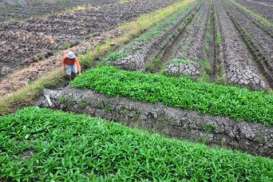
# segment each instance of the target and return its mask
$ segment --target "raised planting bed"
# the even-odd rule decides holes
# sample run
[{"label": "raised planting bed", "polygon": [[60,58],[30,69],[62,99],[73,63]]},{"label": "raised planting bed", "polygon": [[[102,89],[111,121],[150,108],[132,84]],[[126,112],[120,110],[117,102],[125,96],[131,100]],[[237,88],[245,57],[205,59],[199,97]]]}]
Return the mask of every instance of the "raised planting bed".
[{"label": "raised planting bed", "polygon": [[259,70],[257,65],[246,45],[244,43],[239,33],[234,26],[230,18],[227,14],[223,5],[224,1],[213,1],[215,5],[215,10],[218,16],[222,38],[221,44],[223,52],[225,74],[225,78],[227,82],[239,85],[243,85],[249,87],[253,89],[268,89],[269,85],[263,75],[262,71]]},{"label": "raised planting bed", "polygon": [[220,85],[209,83],[196,82],[186,78],[175,78],[157,74],[150,74],[139,72],[135,72],[125,71],[112,67],[105,66],[90,70],[75,79],[71,84],[73,87],[90,89],[111,96],[122,96],[132,98],[136,100],[154,103],[160,102],[166,105],[184,109],[198,111],[202,113],[206,113],[218,116],[225,116],[234,119],[238,121],[242,120],[273,126],[273,95],[260,91],[251,91],[243,88]]},{"label": "raised planting bed", "polygon": [[35,108],[27,108],[11,115],[0,117],[0,142],[1,146],[0,151],[0,167],[1,181],[11,181],[15,180],[30,181],[83,181],[94,180],[129,181],[134,180],[139,181],[143,180],[150,181],[179,181],[183,180],[198,181],[273,181],[273,161],[267,158],[257,157],[227,150],[217,148],[211,149],[203,145],[195,144],[164,138],[158,135],[152,134],[138,130],[130,129],[120,125],[106,122],[97,118],[92,118],[81,115],[75,115],[62,112],[45,109]]},{"label": "raised planting bed", "polygon": [[[262,16],[252,11],[236,2],[231,0],[231,4],[232,2],[235,7],[236,5],[236,10],[241,12],[251,20],[251,22],[261,29],[266,33],[272,38],[273,38],[273,21],[268,20]],[[272,9],[273,11],[273,7],[272,5]]]},{"label": "raised planting bed", "polygon": [[[122,47],[118,50],[109,54],[104,60],[104,62],[126,69],[131,70],[145,70],[150,63],[161,54],[165,48],[174,41],[190,22],[200,7],[200,2],[191,1],[187,2],[185,2],[179,11],[175,13],[171,16],[150,29],[126,45]],[[160,67],[162,63],[160,61],[157,66]]]},{"label": "raised planting bed", "polygon": [[273,23],[273,2],[265,1],[267,2],[262,2],[255,0],[237,0],[235,1],[241,4],[241,5],[250,10],[266,18]]},{"label": "raised planting bed", "polygon": [[205,34],[207,29],[207,25],[209,14],[209,9],[210,1],[205,1],[202,5],[199,11],[191,22],[185,29],[184,31],[172,46],[165,50],[162,59],[164,61],[168,64],[166,64],[164,70],[167,74],[174,75],[185,75],[190,76],[194,78],[199,77],[203,74],[202,66],[205,59],[205,57],[203,49],[205,44],[204,43]]},{"label": "raised planting bed", "polygon": [[44,95],[37,103],[38,106],[45,107],[78,113],[83,113],[113,121],[121,122],[131,127],[141,128],[173,137],[181,139],[186,139],[204,143],[210,145],[217,145],[239,150],[253,154],[273,158],[273,127],[268,127],[260,124],[245,122],[237,122],[231,119],[223,117],[201,114],[195,111],[189,111],[177,108],[168,107],[161,104],[144,103],[138,101],[134,101],[129,98],[119,97],[111,97],[100,94],[90,90],[84,90],[69,88],[65,88],[60,90],[44,90]]}]

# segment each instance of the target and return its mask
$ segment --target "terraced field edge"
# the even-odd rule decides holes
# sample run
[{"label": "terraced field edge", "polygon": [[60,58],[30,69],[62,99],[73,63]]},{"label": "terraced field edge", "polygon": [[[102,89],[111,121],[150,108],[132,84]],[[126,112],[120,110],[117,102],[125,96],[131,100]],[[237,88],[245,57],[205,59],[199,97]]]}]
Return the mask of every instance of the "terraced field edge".
[{"label": "terraced field edge", "polygon": [[163,180],[170,181],[174,180],[207,181],[245,181],[246,179],[250,181],[273,181],[273,161],[269,159],[260,157],[256,157],[238,152],[216,148],[212,149],[200,144],[194,144],[165,138],[161,136],[134,129],[130,129],[115,123],[110,123],[98,118],[93,118],[82,115],[75,115],[67,113],[34,107],[22,109],[15,114],[0,117],[0,141],[1,145],[0,162],[0,168],[1,180],[26,180],[45,181],[49,180],[60,181],[70,180],[75,181],[102,180],[121,181],[143,180],[152,181]]},{"label": "terraced field edge", "polygon": [[220,85],[195,81],[182,77],[170,77],[160,74],[151,74],[140,72],[131,72],[108,66],[104,66],[92,69],[84,73],[71,82],[71,86],[82,89],[90,89],[109,96],[119,96],[128,97],[140,101],[155,103],[159,102],[168,106],[197,111],[202,113],[211,114],[217,116],[224,116],[238,121],[243,120],[250,122],[259,123],[272,126],[273,124],[273,95],[262,91],[251,91],[247,89],[236,87]]}]

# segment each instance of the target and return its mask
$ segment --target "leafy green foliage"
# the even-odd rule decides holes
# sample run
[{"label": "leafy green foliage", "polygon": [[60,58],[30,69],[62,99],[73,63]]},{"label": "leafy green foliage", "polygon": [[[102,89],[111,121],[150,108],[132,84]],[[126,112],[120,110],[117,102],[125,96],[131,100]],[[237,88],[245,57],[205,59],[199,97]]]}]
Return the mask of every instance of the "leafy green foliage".
[{"label": "leafy green foliage", "polygon": [[113,52],[109,53],[106,57],[104,61],[109,62],[113,62],[126,57],[127,55],[125,53],[121,52]]},{"label": "leafy green foliage", "polygon": [[174,64],[178,65],[183,64],[191,64],[194,62],[188,59],[186,59],[180,58],[182,59],[176,58],[175,58],[171,60],[171,63]]},{"label": "leafy green foliage", "polygon": [[0,117],[0,171],[1,181],[76,181],[183,181],[273,181],[273,161],[268,159],[217,148],[212,149],[200,144],[193,144],[176,140],[164,138],[158,135],[152,134],[134,129],[130,129],[118,124],[107,122],[97,118],[93,118],[82,115],[75,115],[58,111],[33,107],[24,109],[12,115]]},{"label": "leafy green foliage", "polygon": [[220,46],[222,43],[223,42],[221,34],[218,32],[217,33],[216,38],[216,42],[217,46]]},{"label": "leafy green foliage", "polygon": [[226,116],[238,120],[243,120],[270,125],[273,125],[273,95],[263,92],[253,91],[243,88],[220,85],[212,83],[199,82],[183,77],[175,78],[157,74],[150,74],[139,72],[135,72],[125,71],[112,67],[105,66],[90,70],[78,77],[72,82],[72,86],[79,88],[84,88],[91,89],[110,96],[122,96],[132,98],[136,100],[149,102],[153,103],[160,102],[168,106],[177,107],[184,109],[192,110],[219,116]]}]

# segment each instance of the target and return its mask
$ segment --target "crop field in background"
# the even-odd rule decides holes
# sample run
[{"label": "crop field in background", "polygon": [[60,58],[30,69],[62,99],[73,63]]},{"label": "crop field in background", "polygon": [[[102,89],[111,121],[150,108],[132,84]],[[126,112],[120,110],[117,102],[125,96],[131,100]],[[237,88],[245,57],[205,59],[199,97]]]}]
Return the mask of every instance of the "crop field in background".
[{"label": "crop field in background", "polygon": [[[90,180],[105,181],[267,181],[273,181],[273,161],[270,154],[263,157],[246,154],[241,151],[262,155],[244,150],[239,151],[222,149],[235,138],[234,144],[230,146],[255,144],[264,145],[269,152],[273,145],[273,91],[273,0],[99,0],[80,0],[34,1],[30,0],[14,1],[0,1],[0,97],[0,125],[0,182],[19,181],[86,181]],[[133,129],[98,118],[36,107],[28,107],[8,115],[3,115],[12,112],[23,106],[36,105],[42,100],[56,109],[47,96],[41,93],[44,88],[63,90],[70,89],[79,94],[86,89],[107,98],[127,99],[133,108],[133,101],[140,103],[168,107],[171,115],[175,115],[174,109],[186,112],[195,112],[201,120],[206,117],[220,118],[219,125],[224,125],[224,131],[214,130],[215,125],[209,125],[207,129],[213,133],[209,136],[219,138],[218,147],[189,142],[183,140],[168,139],[163,136]],[[84,72],[70,82],[64,80],[60,61],[67,50],[74,50],[80,58]],[[115,112],[115,107],[123,107],[119,105],[106,107],[102,100],[103,111],[108,109]],[[123,113],[126,119],[132,116],[129,109]],[[195,127],[193,119],[191,128],[197,133],[200,128]],[[247,136],[244,138],[236,137],[235,132]],[[156,116],[159,122],[166,122],[160,120],[160,116]],[[226,133],[232,137],[225,138]],[[263,133],[260,128],[267,131]],[[179,128],[181,123],[176,123]]]},{"label": "crop field in background", "polygon": [[[175,20],[170,20],[173,24],[158,25],[158,28],[151,29],[128,45],[115,52],[110,54],[108,62],[119,67],[131,70],[137,70],[153,72],[164,72],[170,75],[178,76],[183,75],[205,81],[210,81],[219,83],[241,85],[255,90],[266,89],[271,89],[273,85],[273,20],[255,10],[244,5],[249,3],[239,1],[231,0],[226,1],[222,0],[209,0],[207,1],[198,1],[195,6],[186,11],[177,14]],[[272,6],[268,6],[268,8],[272,10]],[[272,4],[270,1],[266,3]]]},{"label": "crop field in background", "polygon": [[[10,78],[8,76],[19,71],[24,68],[33,67],[33,70],[31,74],[22,76],[17,80],[24,80],[24,82],[30,82],[36,80],[41,74],[46,72],[46,65],[37,68],[31,64],[39,62],[44,65],[43,61],[46,60],[51,64],[59,65],[57,60],[53,61],[49,61],[49,59],[60,51],[65,50],[78,45],[83,41],[92,38],[89,42],[103,40],[102,34],[114,28],[120,24],[131,20],[141,15],[166,6],[176,0],[159,0],[155,2],[151,0],[137,1],[128,1],[128,3],[121,3],[116,0],[101,0],[100,3],[90,0],[88,6],[75,6],[67,10],[36,17],[30,17],[20,21],[18,20],[12,20],[4,21],[0,26],[0,52],[1,56],[0,61],[0,89],[6,92],[14,91],[14,87],[20,87],[20,85],[25,83],[14,83],[10,86],[9,82]],[[114,36],[119,32],[114,32],[112,36]],[[1,91],[0,90],[1,95],[6,94]]]}]

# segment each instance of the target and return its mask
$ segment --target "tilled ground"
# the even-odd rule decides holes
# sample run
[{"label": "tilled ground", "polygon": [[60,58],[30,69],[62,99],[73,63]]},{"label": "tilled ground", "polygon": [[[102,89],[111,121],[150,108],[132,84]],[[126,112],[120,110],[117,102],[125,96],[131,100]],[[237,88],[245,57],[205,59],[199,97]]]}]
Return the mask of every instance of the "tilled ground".
[{"label": "tilled ground", "polygon": [[[196,4],[177,14],[166,22],[150,30],[149,31],[133,41],[119,50],[120,54],[126,53],[127,56],[110,63],[119,67],[130,70],[141,70],[143,71],[148,69],[149,65],[155,60],[160,59],[160,63],[156,66],[153,65],[151,68],[154,71],[159,71],[162,64],[161,58],[164,53],[164,50],[168,49],[178,38],[183,30],[190,22],[196,13],[199,9],[199,5]],[[150,36],[154,34],[159,34],[156,36]],[[145,37],[150,37],[147,41]]]},{"label": "tilled ground", "polygon": [[[269,89],[272,85],[273,72],[272,59],[273,42],[270,34],[257,24],[251,14],[244,13],[233,3],[220,0],[211,1],[197,1],[183,11],[179,12],[157,30],[137,39],[120,49],[127,55],[111,63],[124,69],[157,72],[164,71],[172,75],[184,75],[207,80],[225,82],[248,87],[254,89]],[[1,42],[0,52],[3,58],[0,63],[2,74],[6,75],[11,71],[24,66],[31,65],[38,69],[33,71],[31,68],[20,73],[17,79],[12,79],[8,76],[0,82],[1,95],[18,88],[39,77],[40,73],[44,73],[52,68],[61,57],[54,57],[56,50],[65,49],[72,46],[82,50],[86,46],[90,48],[92,43],[80,44],[80,42],[94,38],[96,43],[103,41],[102,35],[117,24],[131,19],[143,13],[165,6],[175,0],[160,0],[155,2],[151,0],[145,0],[121,4],[104,5],[100,8],[88,7],[84,10],[56,15],[52,15],[44,18],[32,18],[22,22],[13,22],[1,24],[0,38]],[[38,61],[47,57],[53,58],[47,63]],[[152,38],[145,42],[145,36]],[[120,34],[114,31],[109,34]],[[28,76],[22,78],[22,73]],[[208,79],[205,74],[210,74]],[[155,32],[156,36],[152,36]]]},{"label": "tilled ground", "polygon": [[238,2],[243,5],[249,9],[262,15],[267,18],[271,21],[273,22],[273,1],[263,1],[247,0],[235,0]]},{"label": "tilled ground", "polygon": [[23,22],[17,21],[3,23],[0,27],[0,54],[2,55],[0,61],[1,72],[0,76],[3,80],[3,76],[21,67],[25,67],[34,62],[52,55],[58,50],[65,49],[77,45],[83,40],[109,30],[118,24],[132,19],[142,14],[165,6],[175,1],[176,0],[160,0],[156,1],[148,0],[144,0],[140,1],[132,1],[123,4],[115,3],[104,5],[96,8],[89,6],[86,9],[75,12],[70,12],[48,16],[43,18],[30,18]]},{"label": "tilled ground", "polygon": [[[165,58],[163,55],[163,59],[167,59],[168,65],[166,71],[170,74],[175,75],[179,75],[183,74],[184,75],[195,76],[200,75],[201,71],[200,62],[204,61],[205,57],[203,50],[204,44],[204,35],[206,31],[208,15],[209,11],[209,4],[206,0],[202,6],[199,11],[195,16],[191,23],[187,26],[185,30],[181,35],[177,44],[172,46],[171,49],[165,52]],[[170,50],[170,53],[166,52]]]},{"label": "tilled ground", "polygon": [[[172,29],[164,29],[162,36],[157,37],[145,44],[136,44],[134,48],[128,46],[125,51],[131,55],[114,62],[113,64],[129,70],[143,70],[155,72],[163,70],[171,75],[186,75],[195,78],[201,77],[202,80],[223,81],[233,84],[245,86],[254,89],[268,89],[271,85],[271,65],[273,45],[271,36],[262,26],[257,26],[258,22],[250,15],[243,14],[234,4],[230,3],[227,5],[225,1],[201,1],[202,3],[194,7],[190,13],[185,13],[184,17],[174,25]],[[235,25],[234,19],[245,29],[246,33],[258,46],[254,46],[254,49],[259,49],[257,55],[242,36],[242,32]]]},{"label": "tilled ground", "polygon": [[248,16],[242,13],[237,9],[233,7],[229,6],[228,8],[235,24],[237,24],[237,28],[247,44],[251,51],[251,53],[254,57],[257,64],[258,66],[259,64],[260,69],[263,73],[264,77],[267,78],[269,84],[272,86],[273,78],[273,62],[272,64],[273,56],[273,37],[266,31],[261,27],[256,25],[252,20],[251,17]]},{"label": "tilled ground", "polygon": [[[147,44],[140,41],[134,41],[137,43],[125,47],[125,52],[131,54],[127,57],[114,62],[113,64],[120,67],[131,70],[144,70],[148,71],[157,72],[162,69],[166,69],[170,74],[179,75],[184,74],[194,76],[200,73],[198,60],[199,62],[202,56],[203,57],[202,53],[203,41],[204,34],[206,26],[208,11],[208,2],[203,3],[194,5],[194,7],[178,16],[177,19],[180,20],[173,24],[173,27],[168,28],[164,29],[163,33]],[[172,64],[169,67],[170,62],[180,59],[182,60],[184,59],[187,61],[189,58],[190,62],[183,62],[183,64],[178,63]],[[191,61],[190,59],[194,59]]]},{"label": "tilled ground", "polygon": [[223,6],[222,2],[216,1],[215,0],[216,10],[218,14],[222,32],[223,40],[224,59],[226,79],[231,83],[248,86],[252,88],[256,88],[257,89],[262,88],[266,88],[267,86],[266,82],[264,82],[264,78],[262,77],[262,73],[258,70],[253,58],[247,48],[233,24],[226,12]]},{"label": "tilled ground", "polygon": [[66,10],[66,9],[73,8],[84,5],[88,4],[93,6],[97,6],[109,3],[115,3],[118,1],[116,0],[65,0],[67,1],[59,0],[54,0],[56,1],[50,0],[37,1],[29,0],[1,0],[0,3],[0,22],[12,20],[21,20],[29,18],[35,16],[41,16]]}]

